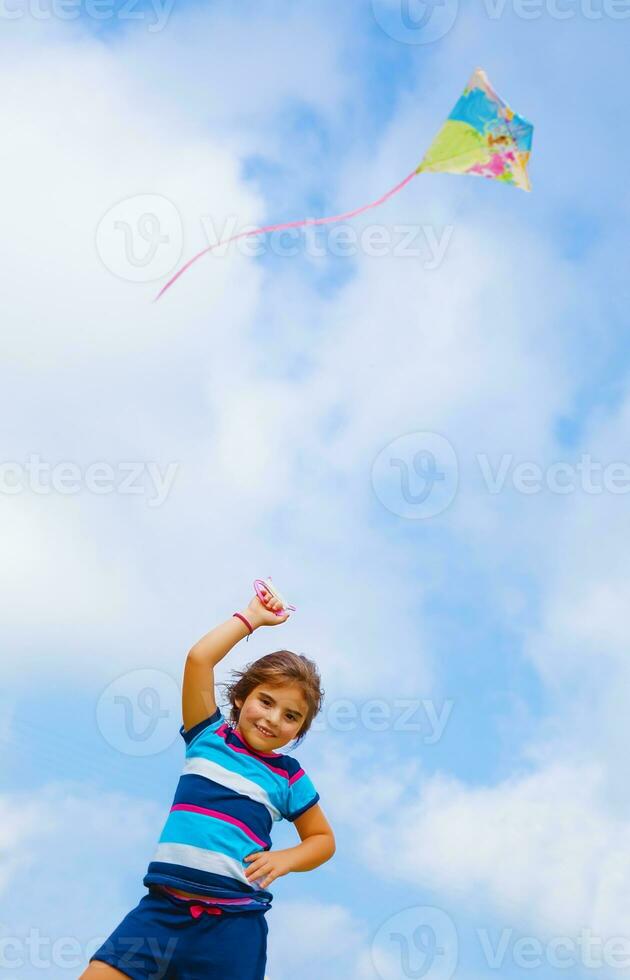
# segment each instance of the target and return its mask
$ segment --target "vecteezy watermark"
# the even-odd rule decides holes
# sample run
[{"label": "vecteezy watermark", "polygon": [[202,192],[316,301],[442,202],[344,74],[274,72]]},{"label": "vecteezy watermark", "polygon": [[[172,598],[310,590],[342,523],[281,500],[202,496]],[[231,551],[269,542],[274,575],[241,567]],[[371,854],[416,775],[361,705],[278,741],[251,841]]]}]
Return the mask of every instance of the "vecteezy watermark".
[{"label": "vecteezy watermark", "polygon": [[128,281],[142,283],[154,281],[169,273],[179,261],[183,248],[183,227],[181,217],[175,205],[164,196],[143,194],[131,197],[119,202],[107,211],[100,221],[96,231],[96,251],[104,264],[115,276]]},{"label": "vecteezy watermark", "polygon": [[384,980],[400,980],[406,978],[429,980],[451,980],[455,975],[458,963],[459,944],[457,931],[451,917],[441,909],[429,906],[413,906],[395,913],[382,924],[374,936],[371,946],[372,961],[378,976]]},{"label": "vecteezy watermark", "polygon": [[[443,513],[455,498],[460,480],[460,465],[453,446],[444,436],[428,432],[417,432],[397,437],[379,452],[373,463],[371,477],[374,492],[385,508],[392,513],[410,520],[426,519]],[[630,493],[630,463],[618,460],[605,463],[593,459],[591,454],[583,453],[577,461],[553,461],[545,465],[529,460],[516,460],[513,453],[504,453],[494,463],[488,454],[479,453],[474,457],[473,470],[477,468],[482,487],[491,496],[509,491],[530,496],[545,492],[562,496],[581,492],[590,495],[612,494],[621,495]]]},{"label": "vecteezy watermark", "polygon": [[628,969],[630,965],[630,936],[613,936],[605,939],[595,936],[590,928],[584,928],[575,936],[555,936],[545,941],[533,936],[518,935],[513,928],[503,928],[495,939],[486,928],[475,930],[488,968],[498,971],[512,965],[520,969],[534,970],[549,966],[555,969],[566,970],[573,968],[596,969]]},{"label": "vecteezy watermark", "polygon": [[178,739],[181,722],[181,690],[175,679],[165,672],[154,669],[144,668],[125,673],[110,683],[99,698],[96,711],[97,726],[104,739],[115,749],[125,755],[146,756],[158,754],[169,748]]},{"label": "vecteezy watermark", "polygon": [[[529,970],[551,969],[564,970],[628,970],[630,966],[630,935],[597,936],[590,927],[581,928],[575,935],[556,935],[542,939],[536,936],[519,934],[513,927],[490,929],[484,927],[475,929],[473,942],[476,954],[481,954],[487,968],[501,975],[508,969]],[[381,924],[374,936],[371,948],[373,964],[381,980],[398,980],[402,977],[427,980],[451,980],[456,974],[460,951],[457,929],[453,918],[440,908],[418,905],[398,911]]]},{"label": "vecteezy watermark", "polygon": [[60,494],[71,495],[83,492],[99,495],[116,494],[143,495],[147,496],[147,505],[153,508],[161,506],[168,497],[179,467],[179,462],[169,462],[162,472],[158,463],[151,461],[131,461],[119,462],[115,466],[105,461],[97,461],[89,464],[83,469],[76,463],[68,461],[53,463],[44,461],[39,454],[31,454],[25,462],[6,460],[0,462],[0,495],[12,496],[28,491],[40,495]]},{"label": "vecteezy watermark", "polygon": [[503,17],[506,11],[512,13],[518,18],[524,20],[535,20],[545,17],[559,21],[574,19],[580,17],[590,21],[599,21],[603,19],[616,20],[627,20],[630,16],[630,0],[483,0],[485,11],[489,19],[497,20]]},{"label": "vecteezy watermark", "polygon": [[[165,976],[175,951],[178,940],[174,935],[165,939],[161,936],[129,936],[122,939],[122,948],[115,950],[107,937],[95,937],[82,942],[75,936],[52,937],[44,934],[39,928],[31,927],[25,936],[0,935],[0,970],[20,970],[27,966],[36,969],[78,970],[103,946],[103,953],[116,954],[122,959],[118,964],[121,969],[142,969],[147,967],[146,956],[138,957],[140,949],[147,948],[153,960],[148,963],[152,969],[151,976],[157,980]],[[5,933],[5,928],[0,922],[0,932]]]},{"label": "vecteezy watermark", "polygon": [[[432,43],[446,36],[455,24],[458,14],[458,0],[372,0],[372,7],[376,21],[385,33],[394,40],[409,45],[420,45]],[[481,0],[486,16],[491,20],[500,20],[507,12],[522,20],[536,20],[546,17],[559,22],[579,18],[591,21],[603,20],[622,21],[630,18],[630,0]]]},{"label": "vecteezy watermark", "polygon": [[543,466],[533,461],[515,461],[512,453],[504,453],[494,467],[486,454],[478,454],[476,458],[487,490],[492,494],[500,494],[508,483],[519,493],[530,495],[540,493],[545,489],[554,494],[565,495],[579,491],[591,495],[600,495],[604,492],[617,495],[630,493],[630,464],[624,461],[614,461],[606,464],[594,460],[590,454],[583,453],[578,462],[556,461]]},{"label": "vecteezy watermark", "polygon": [[157,33],[162,31],[166,25],[174,7],[175,0],[117,0],[0,0],[0,20],[15,21],[30,18],[37,21],[59,20],[69,22],[81,18],[101,23],[108,21],[133,22],[148,21],[148,33]]},{"label": "vecteezy watermark", "polygon": [[372,7],[376,21],[386,34],[396,41],[411,45],[420,45],[432,43],[446,36],[455,23],[458,12],[458,0],[372,0]]},{"label": "vecteezy watermark", "polygon": [[386,509],[401,517],[409,519],[426,519],[444,512],[456,496],[458,485],[458,461],[454,450],[449,441],[439,434],[427,432],[415,432],[398,437],[383,448],[374,461],[371,475],[374,492]]},{"label": "vecteezy watermark", "polygon": [[312,258],[331,256],[339,258],[350,258],[362,255],[376,258],[391,255],[400,258],[412,258],[420,261],[424,269],[432,271],[440,267],[443,262],[453,234],[454,226],[448,224],[438,230],[433,224],[398,224],[391,226],[375,223],[360,228],[349,222],[339,222],[323,225],[309,224],[259,235],[250,234],[257,230],[255,225],[240,226],[236,217],[232,216],[225,220],[219,229],[210,215],[201,215],[201,221],[208,245],[212,247],[212,255],[224,258],[232,248],[248,257],[258,257],[267,253],[290,258],[302,254]]},{"label": "vecteezy watermark", "polygon": [[[255,225],[240,225],[237,216],[230,216],[219,225],[210,215],[200,215],[200,221],[207,245],[214,259],[224,258],[233,251],[250,259],[269,254],[282,258],[291,258],[301,255],[316,259],[327,257],[352,258],[361,255],[378,258],[389,255],[416,260],[427,271],[437,270],[443,263],[454,232],[454,225],[438,227],[428,223],[386,225],[374,224],[359,228],[350,223],[338,222],[328,225],[311,224],[260,234]],[[120,278],[133,282],[153,282],[172,271],[181,257],[183,246],[183,226],[181,216],[172,202],[158,195],[136,195],[120,202],[108,210],[99,223],[96,234],[96,251],[107,269]]]},{"label": "vecteezy watermark", "polygon": [[327,703],[322,713],[313,721],[312,729],[319,732],[330,730],[341,732],[347,732],[359,729],[374,732],[397,731],[421,733],[421,741],[427,745],[436,744],[443,735],[455,704],[453,700],[445,700],[439,709],[432,699],[419,699],[395,698],[391,702],[381,698],[377,698],[358,703],[350,699],[339,698]]},{"label": "vecteezy watermark", "polygon": [[[161,980],[166,975],[179,938],[147,935],[119,939],[116,950],[105,936],[94,937],[82,943],[76,936],[63,936],[55,938],[43,935],[39,929],[31,927],[26,937],[0,935],[0,969],[20,970],[26,966],[36,969],[81,969],[102,946],[104,954],[116,954],[120,960],[118,964],[121,968],[147,969],[146,953],[141,959],[137,954],[145,946],[153,960],[149,964],[151,980]],[[264,980],[271,980],[270,974],[265,973]],[[0,922],[0,934],[5,930]]]}]

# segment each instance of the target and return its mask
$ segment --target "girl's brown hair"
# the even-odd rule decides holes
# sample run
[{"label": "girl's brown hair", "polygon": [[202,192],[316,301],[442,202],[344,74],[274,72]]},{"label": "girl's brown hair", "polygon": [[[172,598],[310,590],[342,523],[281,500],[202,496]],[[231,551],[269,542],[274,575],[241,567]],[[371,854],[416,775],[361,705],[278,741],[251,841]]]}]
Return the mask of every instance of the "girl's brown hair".
[{"label": "girl's brown hair", "polygon": [[325,692],[321,687],[321,679],[316,663],[303,655],[286,650],[280,650],[261,657],[246,665],[243,671],[231,670],[236,679],[232,683],[220,685],[226,688],[226,695],[231,707],[230,722],[235,727],[238,723],[240,710],[235,703],[236,698],[244,702],[251,692],[259,685],[267,685],[271,687],[294,683],[300,686],[307,704],[307,712],[296,739],[295,747],[301,743],[315,718],[321,709]]}]

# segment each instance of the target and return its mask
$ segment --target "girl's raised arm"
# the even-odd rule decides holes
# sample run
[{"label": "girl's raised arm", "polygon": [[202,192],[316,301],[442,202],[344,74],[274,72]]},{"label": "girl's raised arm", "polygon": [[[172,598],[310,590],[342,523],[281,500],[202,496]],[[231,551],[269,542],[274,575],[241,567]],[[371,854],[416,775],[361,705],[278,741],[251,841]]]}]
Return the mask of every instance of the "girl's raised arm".
[{"label": "girl's raised arm", "polygon": [[[250,632],[244,622],[235,615],[204,635],[190,650],[185,663],[182,690],[182,712],[184,728],[187,731],[216,712],[214,685],[214,668],[240,640]],[[277,625],[286,621],[290,615],[277,616],[272,610],[280,608],[280,604],[268,594],[264,605],[256,594],[242,614],[254,630],[263,625]]]}]

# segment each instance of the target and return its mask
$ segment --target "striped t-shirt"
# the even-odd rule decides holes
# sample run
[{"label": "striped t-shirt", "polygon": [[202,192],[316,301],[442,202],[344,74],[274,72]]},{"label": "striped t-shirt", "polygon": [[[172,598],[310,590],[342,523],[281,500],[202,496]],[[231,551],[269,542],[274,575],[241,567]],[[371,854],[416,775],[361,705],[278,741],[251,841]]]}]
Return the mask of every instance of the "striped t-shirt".
[{"label": "striped t-shirt", "polygon": [[163,885],[220,899],[216,904],[228,908],[257,910],[270,907],[273,896],[256,881],[251,883],[244,873],[253,862],[243,859],[254,852],[271,849],[270,832],[274,821],[294,820],[317,802],[320,797],[309,777],[293,757],[275,752],[263,752],[252,749],[226,720],[218,707],[213,714],[187,731],[181,726],[180,733],[186,742],[186,759],[171,808],[143,882],[144,886]]}]

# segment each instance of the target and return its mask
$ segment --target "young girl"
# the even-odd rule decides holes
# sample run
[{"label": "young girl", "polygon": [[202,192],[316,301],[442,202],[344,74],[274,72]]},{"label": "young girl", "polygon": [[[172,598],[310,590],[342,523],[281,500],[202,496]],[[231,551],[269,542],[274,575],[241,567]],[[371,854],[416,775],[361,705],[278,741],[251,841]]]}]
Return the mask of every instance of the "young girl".
[{"label": "young girl", "polygon": [[[213,629],[191,648],[186,661],[183,682],[183,723],[180,732],[186,744],[186,761],[168,817],[143,882],[149,890],[92,957],[80,980],[105,980],[120,976],[143,980],[264,980],[268,926],[265,917],[273,897],[268,887],[286,873],[312,870],[331,858],[335,851],[334,834],[318,804],[319,796],[311,780],[294,757],[276,751],[293,739],[300,743],[321,707],[323,697],[317,666],[306,657],[284,650],[269,654],[250,664],[227,689],[231,725],[215,704],[213,670],[238,641],[262,625],[275,626],[287,621],[289,614],[276,615],[282,605],[265,591],[262,602],[256,594],[245,610]],[[285,818],[294,822],[302,843],[284,850],[271,850],[270,832],[273,822]]]}]

